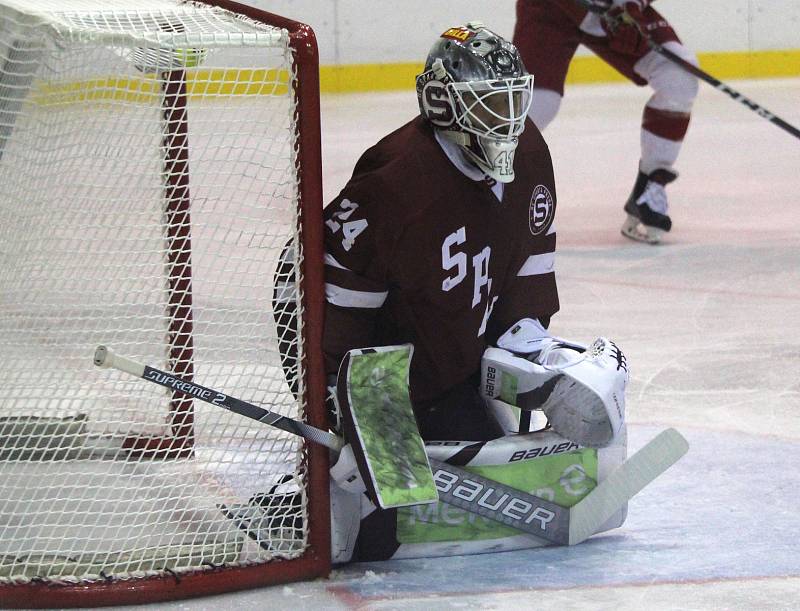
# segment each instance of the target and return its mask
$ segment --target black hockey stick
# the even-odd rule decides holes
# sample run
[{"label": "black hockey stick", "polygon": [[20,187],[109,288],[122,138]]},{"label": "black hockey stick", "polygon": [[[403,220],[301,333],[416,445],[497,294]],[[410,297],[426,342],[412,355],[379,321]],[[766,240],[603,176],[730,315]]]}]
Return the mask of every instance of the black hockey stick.
[{"label": "black hockey stick", "polygon": [[673,52],[646,36],[647,41],[651,49],[663,56],[698,78],[708,83],[718,90],[745,106],[760,116],[781,128],[795,137],[800,139],[800,130],[769,111],[765,108],[704,71],[685,60]]},{"label": "black hockey stick", "polygon": [[[737,91],[653,40],[651,36],[642,29],[641,25],[624,13],[622,18],[624,22],[636,27],[651,49],[679,66],[699,79],[704,81],[754,112],[799,139],[800,139],[800,130]],[[590,0],[575,0],[579,5],[590,11],[604,16],[607,9],[597,3]]]},{"label": "black hockey stick", "polygon": [[94,364],[99,367],[116,369],[209,403],[250,419],[258,421],[322,445],[337,452],[345,445],[340,437],[302,422],[276,413],[195,383],[115,354],[105,346],[98,346],[95,351]]},{"label": "black hockey stick", "polygon": [[[667,429],[618,467],[585,497],[570,509],[438,460],[429,459],[441,501],[530,534],[550,544],[573,545],[581,542],[593,534],[631,498],[684,455],[688,449],[687,441],[675,429]],[[344,445],[344,441],[336,435],[184,379],[115,354],[104,346],[97,346],[93,363],[99,367],[116,369],[252,419],[313,441],[338,452]]]}]

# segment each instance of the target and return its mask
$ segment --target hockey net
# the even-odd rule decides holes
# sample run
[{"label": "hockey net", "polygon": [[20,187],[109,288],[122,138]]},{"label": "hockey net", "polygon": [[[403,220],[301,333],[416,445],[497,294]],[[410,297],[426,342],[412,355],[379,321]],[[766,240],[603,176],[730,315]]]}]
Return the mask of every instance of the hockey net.
[{"label": "hockey net", "polygon": [[[322,284],[318,60],[313,32],[304,25],[224,0],[212,4],[165,0],[0,0],[0,449],[0,598],[4,605],[37,606],[112,605],[192,596],[323,575],[329,570],[326,455],[299,438],[92,363],[95,346],[105,343],[118,353],[286,415],[324,427],[320,340]],[[282,520],[248,527],[227,517],[222,509],[243,506],[256,493],[272,494]]]}]

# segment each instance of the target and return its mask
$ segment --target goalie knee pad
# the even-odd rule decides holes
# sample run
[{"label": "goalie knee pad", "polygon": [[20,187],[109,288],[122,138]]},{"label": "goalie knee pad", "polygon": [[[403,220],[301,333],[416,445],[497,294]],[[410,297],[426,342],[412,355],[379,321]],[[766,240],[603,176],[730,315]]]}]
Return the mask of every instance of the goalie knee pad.
[{"label": "goalie knee pad", "polygon": [[611,443],[620,430],[624,421],[624,394],[628,379],[627,361],[614,342],[600,337],[582,353],[555,340],[544,346],[537,354],[536,362],[517,356],[501,348],[488,348],[483,355],[481,392],[485,398],[498,399],[527,410],[540,409],[545,413],[553,430],[568,439],[583,446],[602,447]]}]

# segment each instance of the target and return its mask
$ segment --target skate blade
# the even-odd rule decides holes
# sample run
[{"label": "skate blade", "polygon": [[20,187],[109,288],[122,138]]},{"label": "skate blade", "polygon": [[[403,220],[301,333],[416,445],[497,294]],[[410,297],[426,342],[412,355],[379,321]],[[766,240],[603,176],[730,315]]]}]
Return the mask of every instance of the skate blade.
[{"label": "skate blade", "polygon": [[665,232],[658,228],[647,226],[641,223],[639,219],[629,214],[621,229],[622,235],[634,240],[654,245],[660,243],[663,235]]}]

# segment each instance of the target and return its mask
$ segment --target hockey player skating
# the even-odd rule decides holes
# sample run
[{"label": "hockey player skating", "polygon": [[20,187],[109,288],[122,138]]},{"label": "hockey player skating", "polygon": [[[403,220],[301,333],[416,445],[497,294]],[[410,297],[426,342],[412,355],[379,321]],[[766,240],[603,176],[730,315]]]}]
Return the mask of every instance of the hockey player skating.
[{"label": "hockey player skating", "polygon": [[[602,338],[588,348],[551,337],[546,328],[559,307],[554,269],[556,192],[548,149],[538,129],[527,119],[533,82],[514,46],[477,22],[446,30],[433,46],[416,84],[421,115],[385,137],[361,156],[348,183],[325,211],[326,308],[324,342],[327,373],[333,380],[344,357],[351,349],[412,343],[413,347],[408,389],[421,438],[457,449],[467,444],[472,455],[505,443],[502,461],[535,473],[536,466],[527,461],[541,452],[569,455],[546,493],[559,500],[559,478],[579,477],[565,494],[585,494],[598,472],[624,458],[624,390],[628,378],[626,361],[615,344]],[[502,549],[507,538],[518,548],[540,544],[516,533],[488,531],[478,538],[475,524],[456,536],[472,537],[471,546],[457,545],[448,534],[413,529],[447,521],[440,513],[380,511],[361,494],[347,492],[354,469],[342,463],[353,456],[345,451],[332,471],[333,561],[370,560],[409,555],[437,555]],[[518,435],[511,416],[514,404],[524,410],[543,409],[553,427],[540,434]],[[580,448],[604,448],[585,451],[594,458],[580,458]],[[537,490],[538,481],[520,484]]]},{"label": "hockey player skating", "polygon": [[698,65],[695,55],[682,44],[671,25],[650,6],[652,0],[517,0],[514,41],[529,71],[536,76],[530,115],[539,129],[544,130],[557,115],[564,92],[564,82],[570,62],[579,44],[583,44],[636,85],[649,85],[654,92],[645,105],[641,121],[641,149],[638,174],[632,191],[623,208],[627,215],[621,230],[625,237],[656,244],[672,226],[665,187],[677,177],[674,166],[690,121],[690,114],[698,88],[697,80],[680,66],[652,50],[648,44],[646,36],[691,64]]}]

